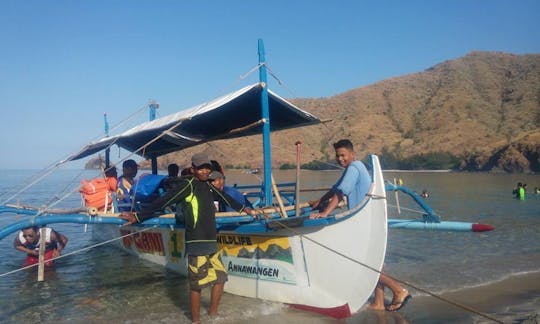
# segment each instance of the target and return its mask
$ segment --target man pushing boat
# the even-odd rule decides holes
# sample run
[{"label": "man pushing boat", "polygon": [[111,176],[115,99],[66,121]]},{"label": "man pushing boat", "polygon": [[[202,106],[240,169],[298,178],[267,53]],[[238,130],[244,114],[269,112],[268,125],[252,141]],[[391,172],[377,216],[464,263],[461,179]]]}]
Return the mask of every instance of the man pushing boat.
[{"label": "man pushing boat", "polygon": [[129,212],[122,212],[120,217],[127,220],[127,225],[144,221],[155,216],[155,212],[160,211],[169,206],[179,204],[182,217],[176,220],[185,224],[186,255],[188,255],[188,278],[190,286],[190,296],[192,321],[197,324],[200,320],[200,309],[201,289],[207,287],[212,286],[210,307],[208,313],[212,316],[217,314],[218,305],[224,289],[224,284],[227,280],[227,273],[218,250],[214,200],[220,201],[240,212],[253,213],[251,209],[241,204],[228,195],[218,190],[208,180],[213,167],[207,155],[202,153],[192,155],[191,175],[175,179],[175,184],[171,183],[172,189],[168,190],[165,195],[156,199],[147,207],[143,207],[139,213]]}]

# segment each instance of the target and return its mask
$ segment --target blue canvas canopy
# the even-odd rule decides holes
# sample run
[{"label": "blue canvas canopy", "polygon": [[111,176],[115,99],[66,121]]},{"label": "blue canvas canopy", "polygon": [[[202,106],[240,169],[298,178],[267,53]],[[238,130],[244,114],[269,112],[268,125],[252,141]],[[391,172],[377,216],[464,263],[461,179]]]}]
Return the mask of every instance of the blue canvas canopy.
[{"label": "blue canvas canopy", "polygon": [[[114,144],[131,152],[135,152],[146,158],[156,157],[214,140],[242,137],[261,133],[264,122],[261,111],[261,93],[263,88],[259,82],[211,101],[137,126],[116,136],[109,136],[95,142],[90,142],[77,153],[65,160],[73,160],[80,159],[105,149]],[[320,123],[320,119],[301,109],[269,90],[268,93],[271,124],[271,131],[275,131]]]}]

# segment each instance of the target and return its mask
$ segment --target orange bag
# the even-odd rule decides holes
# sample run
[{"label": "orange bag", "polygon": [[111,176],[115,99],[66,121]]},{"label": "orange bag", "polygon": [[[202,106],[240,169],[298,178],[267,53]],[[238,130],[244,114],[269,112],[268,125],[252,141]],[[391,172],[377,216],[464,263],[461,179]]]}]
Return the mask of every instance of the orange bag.
[{"label": "orange bag", "polygon": [[103,211],[107,205],[107,208],[112,205],[112,197],[111,193],[116,191],[117,183],[117,179],[113,177],[108,177],[106,178],[96,178],[89,181],[83,180],[81,181],[82,185],[79,191],[82,194],[84,201],[86,207],[94,207],[101,211]]}]

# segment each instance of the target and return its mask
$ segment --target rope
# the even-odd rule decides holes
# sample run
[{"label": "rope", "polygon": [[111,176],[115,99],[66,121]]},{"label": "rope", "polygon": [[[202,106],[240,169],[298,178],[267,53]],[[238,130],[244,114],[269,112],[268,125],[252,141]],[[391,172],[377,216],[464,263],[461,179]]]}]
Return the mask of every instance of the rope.
[{"label": "rope", "polygon": [[[138,152],[142,150],[144,151],[147,147],[162,137],[168,132],[180,125],[185,119],[183,119],[168,129],[162,132],[162,133],[133,152],[132,152],[118,162],[122,162]],[[75,187],[65,195],[59,198],[54,202],[46,206],[35,215],[33,216],[38,216],[42,214],[52,207],[59,203],[68,197],[75,192],[78,191],[78,187]],[[108,147],[112,146],[114,143],[113,141]],[[24,189],[26,189],[30,186],[28,186]],[[32,183],[35,184],[36,182]]]},{"label": "rope", "polygon": [[[216,146],[209,142],[206,143],[206,145],[219,153],[221,157],[225,158],[229,157],[217,146]],[[263,180],[261,175],[250,173],[248,173],[259,181],[259,183],[262,183]],[[255,141],[255,140],[249,137],[244,138],[248,140],[248,141],[251,140]]]},{"label": "rope", "polygon": [[[400,206],[399,208],[401,209],[407,211],[420,214],[426,214],[426,212],[424,211],[409,208]],[[386,204],[389,206],[394,208],[398,208],[396,205]],[[438,212],[437,215],[439,215]]]},{"label": "rope", "polygon": [[[40,172],[37,178],[33,179],[37,175],[32,175],[26,180],[22,182],[22,188],[18,190],[14,189],[12,192],[16,192],[3,201],[2,201],[0,205],[4,205],[6,204],[28,189],[48,176],[64,164],[71,161],[70,157],[74,156],[76,154],[69,154],[67,157],[58,161],[54,162]],[[147,104],[137,110],[119,123],[111,128],[111,131],[119,127],[124,123],[133,118],[143,110],[147,108]],[[93,141],[101,138],[101,135],[97,135],[89,141]],[[115,141],[107,147],[109,148],[114,145]],[[24,183],[29,183],[25,186]]]},{"label": "rope", "polygon": [[[43,179],[49,175],[59,167],[56,165],[52,165],[45,169],[43,173],[34,180],[31,180],[33,176],[30,177],[29,180],[24,181],[22,186],[24,187],[17,191],[8,198],[3,201],[2,201],[1,205],[5,205],[6,204],[23,192]],[[29,184],[25,185],[24,184],[26,182],[30,182]]]},{"label": "rope", "polygon": [[[386,276],[396,281],[414,289],[427,294],[435,298],[452,305],[498,323],[503,323],[502,321],[495,318],[487,314],[474,309],[470,307],[448,299],[426,290],[408,282],[389,275],[385,273]],[[381,274],[383,272],[360,261],[354,259],[336,250],[306,236],[286,225],[277,220],[273,221],[296,235],[313,243],[319,246],[348,260],[363,266],[368,269]],[[268,218],[265,214],[264,218]]]},{"label": "rope", "polygon": [[[98,247],[124,238],[130,236],[155,228],[156,228],[156,226],[152,226],[152,227],[145,228],[139,231],[127,234],[105,241],[74,251],[63,255],[58,256],[47,261],[52,261],[65,257],[72,255]],[[37,266],[38,266],[38,263],[20,268],[1,274],[0,273],[0,277],[6,276],[8,275]]]},{"label": "rope", "polygon": [[258,64],[247,72],[239,77],[239,80],[243,80],[253,73],[254,72],[258,70],[263,64],[264,63],[260,63]]}]

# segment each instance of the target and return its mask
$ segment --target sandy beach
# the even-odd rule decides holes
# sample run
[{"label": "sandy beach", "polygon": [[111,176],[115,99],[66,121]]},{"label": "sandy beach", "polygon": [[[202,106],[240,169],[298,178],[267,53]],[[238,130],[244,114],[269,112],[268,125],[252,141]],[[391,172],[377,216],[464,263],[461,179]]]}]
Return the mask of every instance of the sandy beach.
[{"label": "sandy beach", "polygon": [[[466,306],[477,311],[485,313],[499,321],[506,323],[540,323],[540,272],[535,272],[514,276],[498,282],[441,294],[440,297]],[[425,294],[416,292],[412,288],[408,290],[415,296],[400,312],[393,313],[387,312],[380,312],[364,310],[346,321],[350,323],[461,323],[489,323],[493,321]]]}]

